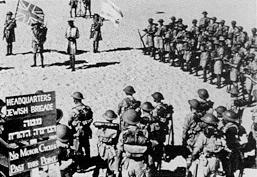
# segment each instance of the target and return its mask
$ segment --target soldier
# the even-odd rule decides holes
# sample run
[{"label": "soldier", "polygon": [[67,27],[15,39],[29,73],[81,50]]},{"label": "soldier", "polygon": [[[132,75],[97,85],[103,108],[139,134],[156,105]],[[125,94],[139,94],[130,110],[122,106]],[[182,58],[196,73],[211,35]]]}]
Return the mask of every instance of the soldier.
[{"label": "soldier", "polygon": [[102,39],[101,31],[101,27],[103,24],[102,18],[98,15],[100,14],[94,14],[93,17],[93,24],[91,25],[90,34],[90,39],[93,39],[93,51],[94,53],[98,53],[99,41],[103,40]]},{"label": "soldier", "polygon": [[[106,127],[102,126],[104,127],[99,127],[97,131],[98,142],[97,145],[98,149],[98,153],[101,158],[105,163],[105,167],[107,168],[106,174],[103,176],[109,177],[113,177],[114,175],[114,169],[116,153],[116,146],[118,138],[118,133],[119,133],[117,129]],[[107,123],[112,123],[117,117],[117,116],[113,110],[107,110],[103,115],[103,117]]]},{"label": "soldier", "polygon": [[233,20],[231,22],[231,28],[229,30],[229,34],[232,34],[233,37],[236,33],[237,31],[236,21],[234,20]]},{"label": "soldier", "polygon": [[207,14],[209,14],[205,11],[202,12],[203,16],[199,21],[199,27],[201,30],[206,28],[209,22],[209,17],[207,17]]},{"label": "soldier", "polygon": [[71,126],[74,139],[74,141],[75,151],[78,157],[77,162],[77,171],[81,171],[81,163],[84,156],[86,159],[90,159],[90,145],[89,141],[92,137],[92,131],[90,127],[91,124],[93,120],[93,113],[90,107],[85,105],[82,103],[82,99],[84,99],[82,93],[78,92],[74,92],[72,95],[73,100],[75,105],[75,107],[73,107],[69,116],[68,123],[69,126]]},{"label": "soldier", "polygon": [[216,117],[219,119],[218,128],[219,129],[223,127],[224,127],[223,120],[222,122],[223,114],[226,110],[227,112],[227,108],[223,106],[219,106],[215,109],[216,115]]},{"label": "soldier", "polygon": [[226,36],[227,31],[227,27],[225,25],[225,20],[221,20],[219,23],[219,25],[215,33],[214,32],[214,36],[218,37],[222,36]]},{"label": "soldier", "polygon": [[236,170],[241,169],[242,165],[243,165],[242,162],[243,161],[242,157],[242,153],[240,150],[241,145],[240,144],[240,138],[239,140],[240,134],[243,132],[240,132],[239,122],[239,118],[237,117],[236,113],[230,110],[223,112],[223,118],[224,126],[222,129],[223,133],[224,131],[226,141],[227,143],[227,147],[230,149],[231,153],[223,162],[224,169],[226,173],[227,177],[231,177],[235,175],[233,174]]},{"label": "soldier", "polygon": [[250,36],[249,43],[251,51],[256,52],[257,52],[257,29],[256,28],[253,28],[251,29],[252,35]]},{"label": "soldier", "polygon": [[207,67],[209,63],[210,58],[210,54],[208,50],[207,49],[206,45],[202,44],[200,47],[200,65],[203,70],[203,82],[206,82],[207,80]]},{"label": "soldier", "polygon": [[[123,90],[126,96],[118,105],[118,108],[117,113],[120,117],[126,110],[131,109],[136,109],[134,110],[138,111],[140,105],[140,101],[137,101],[133,96],[136,92],[134,88],[131,86],[126,86]],[[121,118],[120,122],[120,126],[122,126],[119,128],[123,129],[124,127],[122,117],[119,118]]]},{"label": "soldier", "polygon": [[222,137],[220,132],[217,130],[218,120],[214,115],[210,114],[207,114],[201,119],[205,125],[204,126],[204,130],[202,131],[198,137],[194,146],[191,159],[192,165],[190,168],[190,171],[193,177],[206,177],[214,175],[219,174],[223,172],[218,169],[222,169],[221,162],[219,158],[219,154],[224,150],[227,149],[226,144],[226,143]]},{"label": "soldier", "polygon": [[190,30],[193,35],[196,36],[197,36],[198,33],[199,35],[199,27],[197,25],[197,21],[198,20],[194,19],[192,21],[192,26]]},{"label": "soldier", "polygon": [[221,76],[223,69],[223,65],[224,49],[224,41],[219,41],[218,45],[219,45],[216,52],[217,52],[215,57],[214,58],[215,63],[214,64],[214,74],[215,74],[217,78],[217,83],[216,81],[217,87],[217,88],[221,88]]},{"label": "soldier", "polygon": [[6,15],[6,20],[4,25],[3,40],[5,37],[7,44],[7,51],[6,56],[14,54],[13,53],[12,51],[13,47],[13,42],[15,42],[15,36],[16,20],[13,18],[12,17],[13,13],[12,12],[8,12]]},{"label": "soldier", "polygon": [[139,117],[137,112],[131,109],[124,112],[122,117],[127,127],[124,131],[122,131],[119,137],[117,147],[117,164],[115,172],[116,176],[119,176],[121,171],[123,177],[132,177],[130,176],[139,177],[145,176],[146,177],[151,176],[150,161],[150,157],[149,152],[151,152],[152,143],[148,137],[148,133],[145,129],[141,129],[138,125],[139,121]]},{"label": "soldier", "polygon": [[200,105],[201,112],[202,110],[205,114],[206,112],[209,113],[213,113],[213,108],[214,102],[210,100],[209,99],[209,94],[207,90],[205,89],[198,89],[198,91],[197,92],[200,99],[199,101]]},{"label": "soldier", "polygon": [[75,57],[77,50],[77,43],[76,41],[79,37],[79,32],[78,28],[74,25],[74,21],[73,19],[69,19],[68,22],[69,26],[66,31],[65,36],[68,41],[67,53],[70,55],[70,69],[71,67],[72,71],[75,71]]},{"label": "soldier", "polygon": [[87,11],[89,11],[89,16],[91,19],[91,0],[82,0],[85,10],[85,16],[84,14],[85,18],[87,14]]},{"label": "soldier", "polygon": [[39,22],[36,22],[31,25],[32,27],[32,44],[34,56],[33,54],[34,65],[33,63],[32,67],[38,66],[37,65],[37,61],[36,63],[37,57],[38,52],[41,58],[41,67],[44,68],[44,58],[43,54],[44,50],[44,46],[43,46],[46,40],[47,31],[47,27],[45,26],[43,26],[43,24]]},{"label": "soldier", "polygon": [[153,57],[155,57],[154,39],[154,37],[156,30],[156,26],[153,22],[153,19],[151,18],[149,18],[148,21],[149,24],[148,24],[147,28],[142,31],[145,31],[146,33],[146,42],[147,48],[145,52],[145,54],[148,54],[152,56]]},{"label": "soldier", "polygon": [[203,116],[203,112],[202,114],[200,108],[200,102],[195,99],[191,100],[189,100],[188,103],[189,103],[191,112],[190,113],[186,115],[183,126],[182,139],[182,145],[185,146],[192,152],[194,143],[202,130],[201,123],[201,117]]},{"label": "soldier", "polygon": [[77,10],[78,4],[78,0],[71,0],[69,1],[70,9],[70,17],[72,18],[73,17],[72,12],[74,9],[75,17],[77,17]]},{"label": "soldier", "polygon": [[242,26],[238,26],[237,31],[235,35],[234,42],[233,44],[237,44],[243,46],[244,46],[246,41],[247,41],[247,37],[243,30],[243,27]]},{"label": "soldier", "polygon": [[156,41],[156,45],[155,45],[158,51],[159,59],[160,61],[164,61],[165,56],[164,55],[164,45],[165,29],[163,24],[164,20],[163,19],[159,19],[158,21],[159,23],[159,27],[158,25],[157,30],[155,34],[156,38],[155,37]]},{"label": "soldier", "polygon": [[57,146],[59,149],[58,157],[58,161],[60,166],[61,177],[63,177],[72,176],[75,172],[75,171],[74,167],[75,163],[73,159],[74,151],[72,148],[72,134],[70,129],[66,125],[60,124],[58,126],[57,124],[56,131],[57,140],[56,142]]},{"label": "soldier", "polygon": [[210,22],[208,26],[207,25],[207,30],[209,34],[211,37],[215,34],[217,30],[219,25],[218,24],[216,21],[218,19],[215,17],[211,18],[210,17]]}]

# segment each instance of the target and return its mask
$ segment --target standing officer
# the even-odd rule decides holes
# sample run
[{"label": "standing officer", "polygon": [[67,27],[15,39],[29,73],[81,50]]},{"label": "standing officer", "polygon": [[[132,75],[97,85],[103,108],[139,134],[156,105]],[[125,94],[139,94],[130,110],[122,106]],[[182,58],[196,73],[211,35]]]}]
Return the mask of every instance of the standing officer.
[{"label": "standing officer", "polygon": [[217,56],[213,59],[215,60],[214,67],[214,74],[216,74],[217,80],[217,88],[221,88],[221,76],[223,68],[223,64],[224,50],[224,41],[219,41],[218,45],[219,45],[216,52],[217,52],[216,55]]},{"label": "standing officer", "polygon": [[203,70],[203,82],[206,82],[207,80],[207,67],[209,63],[210,58],[210,54],[208,50],[207,49],[206,45],[202,44],[201,46],[200,44],[200,65]]},{"label": "standing officer", "polygon": [[44,48],[43,46],[46,40],[47,30],[47,29],[43,24],[39,22],[36,22],[32,24],[32,44],[33,50],[34,56],[33,54],[34,64],[31,66],[33,67],[37,66],[36,61],[38,52],[41,58],[41,67],[44,68],[44,55],[43,57]]},{"label": "standing officer", "polygon": [[77,50],[77,43],[76,41],[79,37],[79,32],[78,28],[74,25],[74,21],[73,19],[69,19],[68,22],[69,27],[67,29],[65,35],[65,37],[68,41],[67,53],[70,55],[70,68],[73,70],[71,71],[75,71],[75,57]]},{"label": "standing officer", "polygon": [[98,15],[100,14],[94,14],[93,17],[93,24],[91,25],[90,34],[90,39],[93,39],[93,52],[95,53],[99,52],[98,49],[99,45],[99,41],[102,40],[101,29],[102,24],[103,26],[102,18]]},{"label": "standing officer", "polygon": [[151,175],[150,163],[149,160],[152,144],[148,136],[147,130],[143,129],[138,126],[139,122],[139,117],[138,113],[134,110],[130,109],[125,112],[122,116],[124,121],[127,125],[127,128],[123,131],[121,133],[118,140],[117,149],[117,155],[116,160],[117,164],[115,172],[116,176],[119,176],[121,171],[122,177],[150,177]]},{"label": "standing officer", "polygon": [[77,10],[78,4],[78,0],[70,0],[69,4],[70,6],[70,16],[72,19],[73,15],[72,17],[72,12],[74,9],[75,17],[77,17]]},{"label": "standing officer", "polygon": [[201,29],[205,29],[207,26],[209,22],[209,17],[207,17],[207,13],[208,15],[207,11],[204,11],[202,12],[203,16],[199,21],[199,28]]},{"label": "standing officer", "polygon": [[257,29],[256,28],[252,28],[251,30],[252,34],[250,37],[249,41],[250,45],[250,48],[253,50],[251,51],[257,52]]},{"label": "standing officer", "polygon": [[163,19],[159,19],[158,21],[159,23],[159,27],[158,25],[157,30],[155,34],[156,38],[155,37],[156,41],[156,47],[158,51],[159,59],[160,61],[164,61],[164,43],[165,31],[164,24],[163,26],[164,21]]},{"label": "standing officer", "polygon": [[15,36],[16,20],[13,18],[12,17],[13,13],[12,12],[8,12],[6,15],[6,20],[4,25],[4,29],[3,40],[5,37],[7,44],[7,51],[6,56],[14,54],[12,53],[13,45],[12,43],[15,42]]},{"label": "standing officer", "polygon": [[84,99],[83,94],[79,92],[75,92],[70,96],[72,96],[75,107],[73,107],[69,116],[68,123],[69,126],[71,126],[73,134],[75,151],[78,156],[77,163],[77,171],[81,170],[81,163],[83,159],[82,157],[84,157],[87,159],[91,158],[90,157],[90,145],[89,141],[92,137],[92,131],[90,127],[91,124],[93,120],[93,113],[90,107],[85,105],[82,103],[82,99]]},{"label": "standing officer", "polygon": [[150,18],[149,17],[148,22],[149,23],[146,29],[143,30],[145,31],[147,35],[146,36],[146,42],[147,48],[145,52],[145,54],[148,54],[152,56],[153,57],[155,57],[154,39],[154,37],[156,30],[156,26],[153,22],[153,20],[154,19]]}]

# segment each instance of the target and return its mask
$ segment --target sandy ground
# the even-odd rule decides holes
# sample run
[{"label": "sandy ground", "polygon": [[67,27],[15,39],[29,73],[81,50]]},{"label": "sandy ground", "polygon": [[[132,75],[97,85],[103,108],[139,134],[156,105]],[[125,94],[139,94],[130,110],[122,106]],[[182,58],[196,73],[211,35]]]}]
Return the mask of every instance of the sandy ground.
[{"label": "sandy ground", "polygon": [[[35,4],[41,7],[44,11],[46,15],[48,30],[47,41],[45,45],[46,53],[44,54],[46,67],[43,69],[39,67],[35,68],[29,67],[32,63],[31,44],[31,36],[30,27],[24,24],[18,22],[16,32],[17,41],[14,45],[14,56],[5,56],[6,47],[4,41],[0,42],[0,98],[4,99],[7,96],[34,93],[37,89],[42,89],[46,91],[56,91],[57,103],[57,107],[64,110],[65,118],[73,105],[72,100],[70,96],[73,91],[79,91],[83,93],[85,98],[84,102],[93,108],[94,114],[94,120],[100,119],[105,110],[110,109],[116,110],[118,102],[124,97],[122,90],[126,85],[133,85],[137,92],[135,97],[143,102],[152,100],[150,96],[155,91],[163,92],[166,102],[173,105],[175,111],[174,115],[175,143],[180,145],[182,123],[185,116],[189,111],[188,100],[197,97],[196,91],[200,88],[207,88],[210,93],[210,99],[215,101],[215,106],[222,105],[226,105],[229,101],[229,95],[225,92],[225,88],[218,90],[216,87],[206,83],[203,83],[201,79],[183,72],[177,68],[171,67],[165,64],[154,61],[149,57],[142,55],[142,51],[138,50],[141,46],[136,29],[143,29],[147,24],[147,20],[150,16],[157,20],[162,17],[165,21],[169,21],[169,17],[174,16],[183,18],[185,23],[189,25],[193,18],[200,19],[202,10],[207,10],[210,16],[217,16],[218,20],[225,19],[229,24],[231,20],[237,20],[238,24],[244,26],[248,32],[252,26],[256,26],[256,0],[250,0],[245,1],[237,0],[193,0],[148,0],[114,1],[122,10],[124,14],[124,18],[118,29],[109,22],[105,22],[103,28],[103,40],[100,45],[100,49],[101,53],[96,54],[92,54],[91,43],[89,40],[89,32],[91,20],[80,18],[75,19],[75,25],[79,28],[81,36],[78,42],[78,47],[80,54],[76,56],[77,64],[77,68],[76,72],[71,73],[67,65],[68,56],[63,53],[66,49],[67,42],[64,37],[65,30],[67,26],[67,21],[69,14],[68,0],[30,0]],[[0,4],[0,24],[4,24],[5,14],[8,10],[15,11],[17,0],[7,0],[7,4]],[[96,0],[92,2],[92,8],[93,12],[100,12],[100,0]],[[93,136],[91,149],[92,155],[96,155],[95,137]],[[168,170],[171,168],[172,164],[166,164]]]}]

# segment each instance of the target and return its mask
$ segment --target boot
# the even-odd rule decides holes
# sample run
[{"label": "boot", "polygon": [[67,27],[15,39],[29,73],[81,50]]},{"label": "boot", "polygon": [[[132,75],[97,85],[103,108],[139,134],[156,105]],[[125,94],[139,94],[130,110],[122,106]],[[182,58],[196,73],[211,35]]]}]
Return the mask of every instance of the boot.
[{"label": "boot", "polygon": [[99,42],[97,40],[95,43],[95,52],[98,53],[99,51],[98,52]]},{"label": "boot", "polygon": [[96,42],[94,40],[93,45],[93,53],[96,53]]},{"label": "boot", "polygon": [[12,48],[13,50],[13,47],[12,42],[9,47],[9,55],[13,55]]},{"label": "boot", "polygon": [[75,71],[75,56],[71,56],[71,67],[72,71]]},{"label": "boot", "polygon": [[33,57],[34,63],[34,64],[30,66],[32,67],[36,67],[37,66],[36,61],[36,54],[37,56],[36,52]]}]

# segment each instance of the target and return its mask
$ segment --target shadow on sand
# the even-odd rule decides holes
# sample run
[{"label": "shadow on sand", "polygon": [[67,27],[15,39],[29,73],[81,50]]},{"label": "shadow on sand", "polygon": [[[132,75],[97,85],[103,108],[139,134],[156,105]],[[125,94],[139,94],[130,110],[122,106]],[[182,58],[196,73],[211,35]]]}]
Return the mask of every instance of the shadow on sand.
[{"label": "shadow on sand", "polygon": [[96,68],[105,67],[111,65],[119,64],[121,62],[98,62],[100,63],[85,65],[75,68],[78,69],[83,69]]},{"label": "shadow on sand", "polygon": [[117,48],[100,51],[102,52],[100,53],[104,52],[108,52],[121,51],[133,50],[135,48],[128,47],[124,47],[122,48]]},{"label": "shadow on sand", "polygon": [[0,71],[5,70],[15,69],[13,68],[15,67],[0,67]]}]

